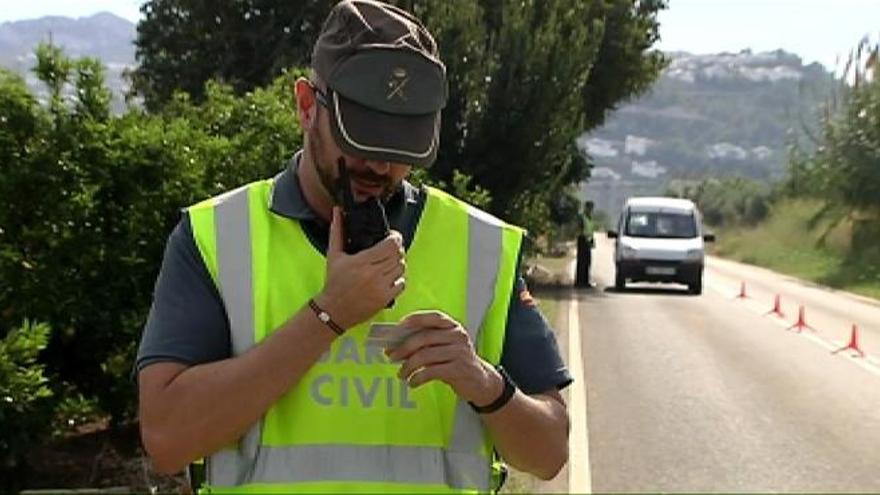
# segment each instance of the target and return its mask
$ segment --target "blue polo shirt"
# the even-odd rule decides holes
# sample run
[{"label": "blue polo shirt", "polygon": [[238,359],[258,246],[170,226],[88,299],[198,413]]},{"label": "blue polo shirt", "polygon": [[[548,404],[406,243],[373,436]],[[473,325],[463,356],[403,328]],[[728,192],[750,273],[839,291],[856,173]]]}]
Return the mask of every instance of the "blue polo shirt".
[{"label": "blue polo shirt", "polygon": [[[153,302],[144,330],[135,365],[136,372],[156,362],[177,362],[189,365],[203,364],[232,357],[229,324],[222,300],[195,243],[188,216],[185,212],[168,239],[161,269],[156,283]],[[511,377],[525,393],[533,394],[566,387],[572,379],[560,356],[554,334],[528,294],[524,280],[518,276],[512,293],[501,363]],[[274,213],[300,222],[310,242],[322,253],[326,253],[330,226],[317,216],[305,201],[296,172],[299,162],[299,152],[284,170],[275,177],[270,209]],[[426,192],[404,181],[403,186],[390,198],[386,211],[392,228],[402,233],[406,249],[411,243],[426,200]]]}]

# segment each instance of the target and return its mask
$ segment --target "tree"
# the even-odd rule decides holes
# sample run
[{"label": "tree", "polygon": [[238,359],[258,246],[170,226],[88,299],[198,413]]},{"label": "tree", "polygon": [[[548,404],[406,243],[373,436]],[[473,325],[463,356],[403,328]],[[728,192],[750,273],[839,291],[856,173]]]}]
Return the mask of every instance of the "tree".
[{"label": "tree", "polygon": [[269,84],[287,68],[307,66],[311,48],[320,30],[323,20],[336,2],[332,0],[298,0],[294,1],[262,0],[206,1],[202,0],[149,0],[140,8],[145,17],[137,26],[136,55],[139,65],[132,74],[134,92],[143,97],[148,109],[157,109],[170,100],[176,90],[184,90],[197,102],[202,101],[206,82],[214,78],[229,85],[239,94]]},{"label": "tree", "polygon": [[[536,235],[552,228],[549,221],[560,196],[575,194],[575,185],[589,176],[588,162],[574,148],[574,137],[599,125],[613,106],[645,89],[659,74],[666,61],[658,52],[646,52],[657,38],[656,14],[666,2],[637,2],[629,0],[584,2],[563,0],[550,2],[499,0],[453,2],[405,1],[404,6],[412,8],[434,31],[450,73],[450,101],[446,109],[438,163],[430,170],[432,175],[445,180],[455,169],[473,177],[474,183],[490,191],[492,198],[491,212],[529,228]],[[560,223],[572,221],[573,215]]]},{"label": "tree", "polygon": [[50,328],[44,324],[35,324],[25,321],[20,327],[4,331],[0,339],[0,418],[4,420],[0,424],[0,490],[13,491],[20,485],[26,453],[50,429],[52,392],[44,372],[44,365],[38,361],[38,355],[47,345]]},{"label": "tree", "polygon": [[[457,0],[451,3],[426,0],[391,0],[421,17],[437,38],[450,78],[450,96],[443,116],[440,154],[429,175],[435,180],[450,183],[457,171],[473,178],[472,185],[487,190],[492,197],[490,211],[539,233],[549,228],[550,205],[558,196],[575,193],[575,185],[589,176],[589,163],[575,150],[574,137],[597,126],[616,105],[645,90],[656,78],[666,62],[659,52],[649,50],[658,37],[656,15],[666,4],[665,0],[558,0],[551,2],[531,0]],[[195,0],[149,0],[143,7],[146,16],[138,28],[138,58],[141,66],[135,71],[135,89],[144,96],[149,108],[161,108],[175,89],[183,89],[197,102],[204,96],[204,82],[214,77],[229,84],[239,93],[265,84],[286,67],[308,65],[310,49],[332,2],[315,0],[295,2],[256,0],[229,2],[203,2]]]},{"label": "tree", "polygon": [[604,4],[605,29],[595,62],[583,91],[584,107],[586,114],[583,131],[589,131],[603,124],[607,115],[619,105],[645,92],[653,83],[668,63],[668,59],[660,52],[650,50],[659,39],[659,23],[656,15],[667,6],[667,0],[612,0]]},{"label": "tree", "polygon": [[828,203],[823,213],[834,216],[834,220],[839,221],[855,212],[873,219],[880,217],[880,44],[872,46],[864,39],[851,54],[843,79],[837,91],[829,101],[820,119],[821,131],[815,142],[816,146],[814,153],[808,153],[794,145],[791,151],[789,170],[789,190],[797,194],[817,194]]}]

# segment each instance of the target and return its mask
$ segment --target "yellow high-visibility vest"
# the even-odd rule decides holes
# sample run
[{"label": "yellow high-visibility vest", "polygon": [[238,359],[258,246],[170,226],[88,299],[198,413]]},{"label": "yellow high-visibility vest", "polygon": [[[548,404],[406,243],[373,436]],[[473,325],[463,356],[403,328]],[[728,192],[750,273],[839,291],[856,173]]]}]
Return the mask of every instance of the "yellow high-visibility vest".
[{"label": "yellow high-visibility vest", "polygon": [[[382,310],[373,318],[348,330],[312,368],[236,443],[206,458],[206,492],[486,492],[491,489],[493,445],[477,414],[445,384],[436,380],[413,390],[395,376],[401,364],[390,363],[381,349],[367,343],[367,335],[373,323],[395,323],[416,310],[441,310],[464,325],[481,357],[494,365],[500,361],[511,294],[523,232],[437,189],[428,188],[426,203],[406,258],[406,288],[392,307]],[[233,355],[240,355],[269,336],[323,289],[327,258],[310,243],[299,222],[269,211],[273,180],[256,182],[188,208],[195,242],[221,295],[229,319]]]}]

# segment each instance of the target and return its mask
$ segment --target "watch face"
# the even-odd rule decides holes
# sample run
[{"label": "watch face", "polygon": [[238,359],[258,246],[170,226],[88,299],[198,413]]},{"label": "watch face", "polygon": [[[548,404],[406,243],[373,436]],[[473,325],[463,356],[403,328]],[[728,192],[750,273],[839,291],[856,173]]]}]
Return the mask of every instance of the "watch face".
[{"label": "watch face", "polygon": [[328,313],[324,312],[322,312],[319,314],[319,318],[322,322],[326,323],[330,321],[330,317]]}]

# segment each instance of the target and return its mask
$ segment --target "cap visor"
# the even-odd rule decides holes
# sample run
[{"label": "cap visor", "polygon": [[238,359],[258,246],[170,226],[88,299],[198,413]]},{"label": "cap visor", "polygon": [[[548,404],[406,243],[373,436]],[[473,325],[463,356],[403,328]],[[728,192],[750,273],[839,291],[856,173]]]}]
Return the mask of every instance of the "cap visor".
[{"label": "cap visor", "polygon": [[420,115],[405,115],[391,114],[371,109],[347,99],[334,91],[330,101],[331,126],[336,142],[345,153],[369,159],[403,163],[428,168],[436,159],[439,136],[439,112]]}]

